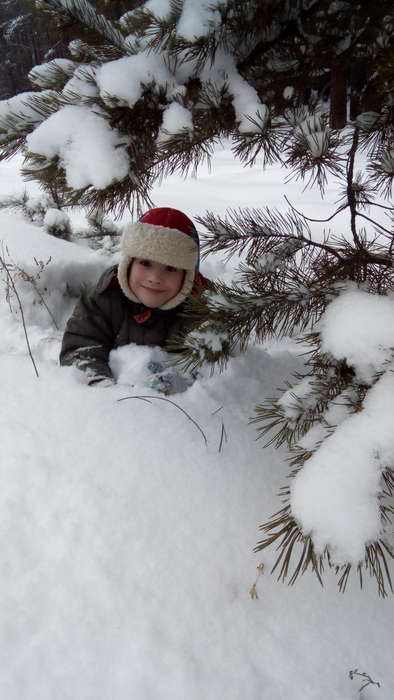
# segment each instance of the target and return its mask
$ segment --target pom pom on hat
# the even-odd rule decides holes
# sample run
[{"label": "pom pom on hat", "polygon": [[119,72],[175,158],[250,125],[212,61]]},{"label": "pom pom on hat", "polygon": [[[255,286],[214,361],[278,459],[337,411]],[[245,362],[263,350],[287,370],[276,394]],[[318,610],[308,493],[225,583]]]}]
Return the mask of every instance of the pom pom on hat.
[{"label": "pom pom on hat", "polygon": [[185,270],[184,282],[181,289],[176,296],[161,307],[165,310],[175,307],[184,301],[191,292],[199,263],[199,241],[197,232],[191,220],[179,210],[168,208],[155,208],[145,213],[138,222],[126,226],[123,232],[121,243],[122,260],[118,268],[118,280],[124,294],[133,301],[139,302],[129,287],[128,278],[130,264],[134,258],[145,259]]}]

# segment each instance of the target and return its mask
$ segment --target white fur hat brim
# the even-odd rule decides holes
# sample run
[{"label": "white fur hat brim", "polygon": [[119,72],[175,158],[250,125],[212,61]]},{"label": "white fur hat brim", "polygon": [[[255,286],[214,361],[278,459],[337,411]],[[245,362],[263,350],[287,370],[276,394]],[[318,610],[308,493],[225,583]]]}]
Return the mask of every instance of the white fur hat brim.
[{"label": "white fur hat brim", "polygon": [[199,255],[197,243],[188,235],[176,229],[140,222],[136,222],[125,227],[121,241],[121,249],[122,259],[118,268],[118,279],[121,288],[126,297],[135,302],[139,303],[138,299],[133,293],[129,286],[128,280],[130,264],[134,258],[151,260],[158,263],[171,266],[185,270],[185,274],[183,284],[178,294],[159,308],[166,310],[174,308],[184,301],[191,292],[194,283],[196,267]]}]

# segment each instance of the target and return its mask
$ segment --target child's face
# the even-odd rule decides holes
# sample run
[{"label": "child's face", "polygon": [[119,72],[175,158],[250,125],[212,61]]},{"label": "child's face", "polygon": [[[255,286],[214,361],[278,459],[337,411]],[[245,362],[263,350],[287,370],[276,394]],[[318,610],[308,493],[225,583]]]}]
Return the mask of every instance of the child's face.
[{"label": "child's face", "polygon": [[149,260],[135,258],[132,263],[129,274],[128,282],[131,290],[141,303],[150,308],[156,308],[162,306],[176,296],[180,290],[182,286],[184,278],[184,270],[165,265]]}]

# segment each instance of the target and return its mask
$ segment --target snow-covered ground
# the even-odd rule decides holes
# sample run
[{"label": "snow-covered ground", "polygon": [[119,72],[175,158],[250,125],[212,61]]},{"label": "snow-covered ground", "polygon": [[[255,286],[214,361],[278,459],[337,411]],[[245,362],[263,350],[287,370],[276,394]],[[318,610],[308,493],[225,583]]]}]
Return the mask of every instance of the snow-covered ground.
[{"label": "snow-covered ground", "polygon": [[[375,586],[366,581],[363,593],[353,580],[346,595],[337,594],[335,579],[327,574],[323,590],[311,574],[290,587],[277,582],[268,573],[274,554],[254,555],[252,550],[259,537],[257,526],[281,505],[275,495],[286,480],[287,468],[282,452],[263,447],[249,421],[255,405],[274,393],[301,363],[289,343],[252,348],[243,356],[232,359],[223,375],[201,376],[187,392],[173,398],[198,424],[191,422],[177,407],[156,398],[149,403],[136,397],[154,393],[144,386],[144,367],[152,351],[125,347],[113,355],[122,383],[103,390],[87,388],[72,368],[59,368],[57,361],[63,325],[72,307],[69,292],[77,293],[81,283],[95,279],[110,262],[107,255],[47,236],[41,229],[8,210],[0,210],[2,256],[39,279],[47,309],[28,280],[20,286],[29,339],[39,375],[38,379],[27,351],[23,327],[17,315],[17,299],[7,300],[5,287],[0,299],[0,344],[2,387],[0,410],[0,651],[1,655],[0,698],[6,700],[319,700],[350,700],[358,697],[363,678],[349,679],[349,671],[357,669],[381,684],[367,686],[360,697],[392,700],[394,693],[391,640],[394,617],[392,598],[378,599]],[[153,194],[154,204],[178,207],[193,217],[208,210],[224,213],[227,207],[285,206],[282,174],[277,168],[244,170],[225,149],[217,153],[212,173],[203,168],[197,181],[170,177]],[[285,186],[288,197],[312,217],[329,215],[332,210],[315,195],[295,183]],[[0,165],[0,194],[13,194],[23,190],[16,159]],[[216,257],[201,268],[209,276],[231,277],[233,265]],[[262,561],[266,569],[257,581],[258,600],[248,594]],[[81,213],[75,211],[71,221],[81,223]],[[29,193],[37,195],[35,187],[28,182]]]}]

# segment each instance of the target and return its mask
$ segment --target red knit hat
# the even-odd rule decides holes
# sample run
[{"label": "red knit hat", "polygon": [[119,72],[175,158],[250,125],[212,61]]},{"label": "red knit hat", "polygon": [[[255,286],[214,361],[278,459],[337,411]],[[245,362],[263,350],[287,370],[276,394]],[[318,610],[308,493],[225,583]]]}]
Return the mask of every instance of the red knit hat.
[{"label": "red knit hat", "polygon": [[176,296],[159,308],[166,310],[175,307],[184,301],[191,292],[199,262],[199,242],[198,235],[193,223],[185,214],[178,210],[170,208],[155,208],[145,213],[138,222],[126,226],[122,235],[121,244],[122,259],[118,268],[118,280],[124,294],[133,301],[139,301],[129,287],[128,278],[130,263],[134,258],[145,259],[185,270],[184,283]]}]

